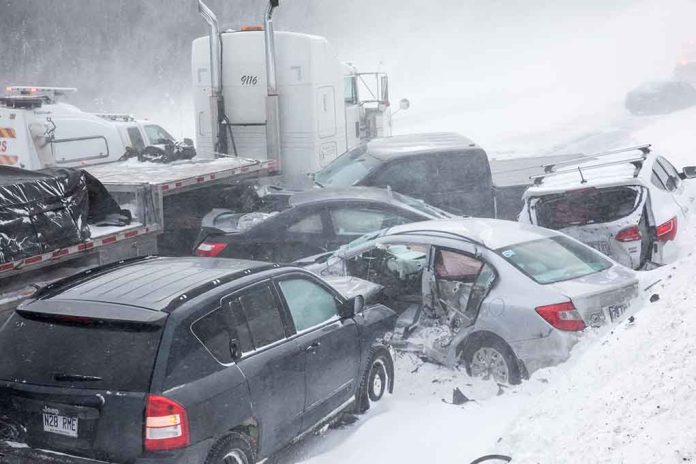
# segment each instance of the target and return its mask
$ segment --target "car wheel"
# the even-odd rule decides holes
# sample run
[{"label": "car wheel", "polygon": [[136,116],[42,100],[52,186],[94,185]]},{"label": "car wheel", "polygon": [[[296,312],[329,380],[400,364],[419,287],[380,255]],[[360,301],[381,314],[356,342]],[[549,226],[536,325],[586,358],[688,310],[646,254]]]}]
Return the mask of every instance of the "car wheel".
[{"label": "car wheel", "polygon": [[213,446],[204,464],[255,464],[256,460],[255,453],[247,437],[240,433],[232,432],[221,439]]},{"label": "car wheel", "polygon": [[476,343],[472,343],[462,349],[460,354],[460,358],[464,363],[469,374],[473,377],[480,377],[486,380],[491,379],[499,383],[515,384],[519,384],[521,380],[521,374],[519,365],[517,359],[509,346],[501,340],[493,338],[486,338]]},{"label": "car wheel", "polygon": [[393,360],[387,348],[381,346],[373,349],[367,367],[362,377],[359,389],[356,395],[356,412],[363,413],[369,409],[371,404],[380,401],[387,392],[393,392],[394,373]]}]

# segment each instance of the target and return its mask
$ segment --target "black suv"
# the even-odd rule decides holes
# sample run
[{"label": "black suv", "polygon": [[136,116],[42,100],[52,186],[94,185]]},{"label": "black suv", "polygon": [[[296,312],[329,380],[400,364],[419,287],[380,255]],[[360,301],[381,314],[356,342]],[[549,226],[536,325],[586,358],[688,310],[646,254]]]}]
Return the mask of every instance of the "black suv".
[{"label": "black suv", "polygon": [[[394,323],[395,313],[382,305],[364,306],[362,297],[346,298],[315,275],[297,268],[242,260],[191,258],[140,258],[82,272],[41,289],[32,299],[22,304],[0,329],[0,440],[0,462],[133,463],[251,464],[274,453],[308,431],[325,424],[347,411],[362,412],[393,388],[393,360],[382,340]],[[24,447],[6,442],[27,443]]]}]

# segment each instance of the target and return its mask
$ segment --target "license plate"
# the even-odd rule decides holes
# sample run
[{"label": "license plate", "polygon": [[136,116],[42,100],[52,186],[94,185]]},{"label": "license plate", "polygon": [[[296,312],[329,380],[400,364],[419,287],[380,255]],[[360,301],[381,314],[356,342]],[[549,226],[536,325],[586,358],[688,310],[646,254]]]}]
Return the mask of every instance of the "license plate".
[{"label": "license plate", "polygon": [[627,304],[616,304],[618,305],[613,305],[609,306],[606,308],[609,313],[610,317],[612,321],[615,321],[622,317],[624,313],[625,313],[628,306]]},{"label": "license plate", "polygon": [[609,243],[604,241],[600,241],[602,242],[592,242],[588,243],[591,247],[604,254],[608,254],[609,252]]},{"label": "license plate", "polygon": [[43,412],[43,430],[47,432],[78,438],[78,418]]}]

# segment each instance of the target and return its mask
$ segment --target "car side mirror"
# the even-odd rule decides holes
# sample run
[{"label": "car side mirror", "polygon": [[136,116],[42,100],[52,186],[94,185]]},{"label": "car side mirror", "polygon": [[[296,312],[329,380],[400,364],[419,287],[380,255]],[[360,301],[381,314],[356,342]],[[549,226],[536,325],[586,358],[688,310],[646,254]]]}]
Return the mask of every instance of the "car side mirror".
[{"label": "car side mirror", "polygon": [[339,316],[343,319],[350,318],[359,313],[363,311],[364,307],[364,298],[362,295],[358,295],[346,301],[340,306],[339,311]]},{"label": "car side mirror", "polygon": [[687,166],[683,168],[684,179],[685,178],[689,179],[696,178],[696,166]]},{"label": "car side mirror", "polygon": [[193,146],[193,140],[189,138],[184,138],[183,140],[183,144],[187,146]]}]

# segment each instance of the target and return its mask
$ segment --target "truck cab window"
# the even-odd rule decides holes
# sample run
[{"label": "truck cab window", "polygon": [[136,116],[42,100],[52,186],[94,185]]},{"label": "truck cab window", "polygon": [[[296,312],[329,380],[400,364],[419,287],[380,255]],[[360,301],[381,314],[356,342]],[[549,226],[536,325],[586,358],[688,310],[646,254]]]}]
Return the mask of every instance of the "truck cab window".
[{"label": "truck cab window", "polygon": [[375,175],[370,184],[379,187],[390,187],[395,191],[412,196],[416,198],[421,198],[424,191],[430,187],[426,186],[428,182],[425,175],[428,169],[428,162],[422,157],[408,159],[402,159],[391,162]]},{"label": "truck cab window", "polygon": [[137,150],[143,150],[146,146],[143,138],[138,128],[136,127],[130,127],[126,129],[131,142],[131,146]]},{"label": "truck cab window", "polygon": [[160,126],[151,124],[149,125],[145,125],[144,128],[147,136],[151,144],[163,144],[167,143],[174,142],[174,137],[170,135],[170,134]]}]

